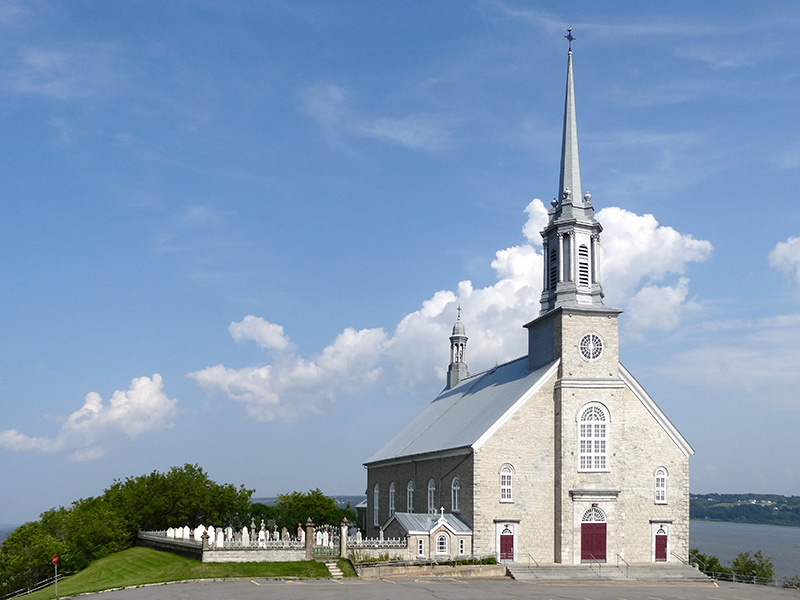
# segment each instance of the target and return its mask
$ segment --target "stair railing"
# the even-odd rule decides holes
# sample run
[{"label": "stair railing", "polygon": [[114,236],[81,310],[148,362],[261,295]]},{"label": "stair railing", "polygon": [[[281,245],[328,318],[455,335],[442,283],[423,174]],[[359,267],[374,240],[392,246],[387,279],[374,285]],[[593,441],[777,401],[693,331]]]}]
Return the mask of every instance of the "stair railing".
[{"label": "stair railing", "polygon": [[[533,558],[529,553],[525,553],[528,559],[528,570],[534,574],[538,574],[539,565],[535,558]],[[531,565],[531,561],[535,566],[536,570],[532,569]]]},{"label": "stair railing", "polygon": [[597,574],[598,578],[602,578],[601,571],[601,563],[593,554],[589,553],[590,561],[588,564],[591,570],[594,571],[594,565],[598,566],[597,567]]},{"label": "stair railing", "polygon": [[617,568],[620,569],[620,561],[621,561],[625,564],[625,568],[624,572],[626,580],[628,577],[629,579],[629,564],[620,554],[616,554],[617,564]]}]

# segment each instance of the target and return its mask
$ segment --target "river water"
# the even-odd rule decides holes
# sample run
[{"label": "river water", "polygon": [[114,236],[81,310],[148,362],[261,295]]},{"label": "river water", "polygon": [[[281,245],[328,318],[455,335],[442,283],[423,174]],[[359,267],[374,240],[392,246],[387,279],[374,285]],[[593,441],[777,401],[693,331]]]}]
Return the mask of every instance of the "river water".
[{"label": "river water", "polygon": [[696,520],[691,520],[690,525],[690,547],[699,549],[700,553],[717,556],[723,565],[729,565],[739,552],[750,552],[752,556],[759,549],[764,556],[772,560],[776,578],[780,579],[793,576],[800,576],[800,527],[791,527]]}]

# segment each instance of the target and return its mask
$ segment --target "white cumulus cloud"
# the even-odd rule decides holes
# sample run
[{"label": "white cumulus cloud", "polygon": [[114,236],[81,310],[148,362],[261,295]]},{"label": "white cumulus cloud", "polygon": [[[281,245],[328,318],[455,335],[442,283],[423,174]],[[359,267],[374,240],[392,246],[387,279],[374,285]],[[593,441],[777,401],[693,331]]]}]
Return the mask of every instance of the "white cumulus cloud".
[{"label": "white cumulus cloud", "polygon": [[236,401],[243,403],[249,416],[261,421],[271,421],[279,419],[291,421],[296,419],[302,410],[320,411],[320,401],[334,401],[343,394],[357,392],[377,381],[380,374],[379,360],[386,337],[382,329],[370,329],[356,330],[348,327],[318,356],[306,359],[295,355],[283,355],[275,364],[258,367],[232,369],[220,364],[189,374],[199,385],[210,392],[221,393]]},{"label": "white cumulus cloud", "polygon": [[[521,326],[539,315],[542,277],[541,232],[547,221],[547,208],[536,198],[526,208],[527,220],[522,229],[527,242],[497,251],[491,263],[497,281],[484,287],[475,287],[471,281],[461,281],[455,290],[438,290],[417,309],[403,317],[390,334],[381,329],[345,330],[318,356],[300,357],[281,327],[252,314],[228,328],[234,340],[254,340],[265,349],[286,349],[270,365],[233,369],[221,364],[188,374],[205,389],[243,403],[249,416],[266,421],[295,419],[301,410],[322,411],[325,402],[331,402],[350,394],[360,394],[381,383],[390,392],[411,392],[427,390],[444,380],[449,354],[449,336],[460,304],[468,337],[467,360],[473,373],[525,353],[528,339]],[[614,290],[611,303],[629,311],[628,326],[634,335],[649,329],[669,330],[677,326],[686,311],[698,308],[689,298],[689,279],[684,275],[689,262],[706,260],[713,250],[710,243],[659,224],[652,215],[639,215],[617,208],[606,208],[597,215],[604,227],[602,246],[603,288]]]},{"label": "white cumulus cloud", "polygon": [[80,461],[93,460],[103,455],[103,443],[120,433],[133,440],[143,433],[171,426],[177,413],[177,400],[169,399],[163,392],[163,381],[158,373],[151,378],[145,376],[133,379],[129,390],[116,390],[107,405],[95,391],[87,394],[81,407],[68,416],[57,435],[50,437],[32,437],[12,429],[0,431],[0,448],[16,451],[33,451],[51,453],[66,451],[71,452],[74,460]]},{"label": "white cumulus cloud", "polygon": [[293,348],[293,345],[284,332],[283,326],[271,323],[263,318],[252,315],[248,315],[242,321],[230,323],[229,330],[232,337],[236,342],[248,341],[254,341],[262,348],[274,350],[284,350]]},{"label": "white cumulus cloud", "polygon": [[778,242],[769,255],[768,259],[771,266],[791,277],[796,284],[800,285],[800,237],[792,237],[783,242]]}]

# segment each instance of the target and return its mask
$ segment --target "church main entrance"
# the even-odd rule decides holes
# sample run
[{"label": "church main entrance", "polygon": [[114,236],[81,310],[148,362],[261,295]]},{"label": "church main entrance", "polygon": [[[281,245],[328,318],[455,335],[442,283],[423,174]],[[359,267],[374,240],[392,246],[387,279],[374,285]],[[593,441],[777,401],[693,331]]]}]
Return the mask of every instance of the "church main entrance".
[{"label": "church main entrance", "polygon": [[596,507],[591,507],[583,516],[581,526],[581,562],[589,562],[606,561],[606,548],[607,526],[605,515],[603,511]]}]

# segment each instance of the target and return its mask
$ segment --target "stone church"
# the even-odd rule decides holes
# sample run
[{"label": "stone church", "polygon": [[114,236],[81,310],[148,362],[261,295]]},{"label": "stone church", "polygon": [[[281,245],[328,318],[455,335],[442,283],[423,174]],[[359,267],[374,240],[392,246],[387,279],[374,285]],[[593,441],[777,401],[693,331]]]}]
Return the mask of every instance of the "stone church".
[{"label": "stone church", "polygon": [[544,263],[540,314],[524,325],[528,335],[528,354],[479,374],[469,375],[466,363],[466,331],[459,315],[450,338],[451,352],[446,389],[367,461],[367,508],[363,528],[368,536],[406,537],[417,556],[495,555],[498,559],[550,563],[615,562],[618,556],[631,563],[687,561],[689,544],[689,460],[693,449],[638,382],[619,361],[618,320],[621,310],[603,305],[598,246],[602,227],[595,217],[590,194],[581,194],[570,35],[558,200],[554,199],[542,234]]}]

